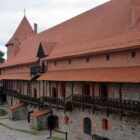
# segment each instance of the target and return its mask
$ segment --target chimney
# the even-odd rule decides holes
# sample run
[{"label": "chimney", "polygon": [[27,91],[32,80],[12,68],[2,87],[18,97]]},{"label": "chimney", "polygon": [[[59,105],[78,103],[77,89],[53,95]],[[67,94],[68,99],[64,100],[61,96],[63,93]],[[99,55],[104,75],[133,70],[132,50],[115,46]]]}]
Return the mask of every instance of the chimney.
[{"label": "chimney", "polygon": [[38,27],[36,23],[34,23],[34,31],[36,35],[37,33],[37,29]]},{"label": "chimney", "polygon": [[131,22],[132,26],[135,26],[138,22],[140,19],[140,0],[131,0]]}]

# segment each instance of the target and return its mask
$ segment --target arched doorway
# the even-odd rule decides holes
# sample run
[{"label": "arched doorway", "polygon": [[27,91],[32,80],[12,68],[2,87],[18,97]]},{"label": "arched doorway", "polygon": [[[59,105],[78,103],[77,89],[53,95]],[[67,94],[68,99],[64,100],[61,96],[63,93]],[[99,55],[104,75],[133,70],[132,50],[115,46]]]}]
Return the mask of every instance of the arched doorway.
[{"label": "arched doorway", "polygon": [[86,117],[85,119],[84,117],[84,133],[90,135],[91,135],[91,120],[90,119]]},{"label": "arched doorway", "polygon": [[53,98],[57,98],[57,91],[55,87],[52,87],[52,96]]},{"label": "arched doorway", "polygon": [[55,129],[59,128],[59,120],[57,116],[54,116],[52,115],[48,117],[48,122],[47,120],[48,124],[48,128],[51,129]]},{"label": "arched doorway", "polygon": [[56,116],[54,116],[54,125],[56,129],[59,128],[59,118]]},{"label": "arched doorway", "polygon": [[30,123],[30,119],[31,115],[33,112],[34,111],[29,111],[28,114],[28,123]]}]

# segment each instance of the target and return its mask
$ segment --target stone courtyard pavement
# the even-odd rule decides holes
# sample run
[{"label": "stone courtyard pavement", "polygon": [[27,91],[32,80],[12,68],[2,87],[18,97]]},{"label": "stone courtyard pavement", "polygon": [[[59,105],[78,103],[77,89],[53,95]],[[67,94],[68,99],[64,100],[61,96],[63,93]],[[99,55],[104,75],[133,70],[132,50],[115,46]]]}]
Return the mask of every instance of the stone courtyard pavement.
[{"label": "stone courtyard pavement", "polygon": [[[13,121],[9,120],[7,115],[3,117],[0,117],[0,140],[50,140],[52,139],[47,139],[48,136],[49,138],[49,133],[51,133],[47,130],[43,131],[37,131],[31,130],[28,122],[26,121],[28,120]],[[53,132],[53,136],[56,137],[54,136],[58,137],[63,138],[65,137],[61,134],[59,134],[55,132]],[[0,105],[0,108],[2,108],[8,112],[7,107],[5,106]],[[31,132],[31,133],[23,132],[24,130],[30,132]],[[32,134],[32,132],[38,133],[35,135],[36,134]],[[8,128],[9,127],[11,128]],[[22,131],[19,131],[20,130]]]},{"label": "stone courtyard pavement", "polygon": [[2,126],[0,126],[0,140],[47,140],[45,136],[41,135],[43,136],[36,136],[28,134],[22,133],[23,132],[19,132],[12,130],[11,130]]},{"label": "stone courtyard pavement", "polygon": [[[16,130],[12,130],[8,128],[7,128],[4,126],[0,125],[0,140],[47,140],[47,134],[44,134],[46,133],[42,131],[37,134],[38,135],[30,134],[26,133],[17,131]],[[27,130],[31,131],[32,130],[27,129],[27,125],[28,126],[26,122],[24,121],[19,121],[15,122],[11,121],[8,119],[1,119],[0,122],[1,123],[7,126],[17,129]]]},{"label": "stone courtyard pavement", "polygon": [[[35,136],[35,134],[31,134],[23,132],[20,132],[16,130],[13,129],[17,129],[24,130],[31,132],[30,131],[36,132],[36,131],[31,130],[28,123],[27,124],[27,120],[17,121],[12,121],[7,118],[7,116],[3,116],[5,117],[0,117],[0,140],[47,140],[47,138],[49,134],[49,132],[47,131],[37,131],[37,133]],[[6,108],[0,105],[0,108],[5,108],[3,109],[7,110]],[[14,128],[12,129],[10,129],[6,127]],[[6,126],[3,126],[4,125]]]}]

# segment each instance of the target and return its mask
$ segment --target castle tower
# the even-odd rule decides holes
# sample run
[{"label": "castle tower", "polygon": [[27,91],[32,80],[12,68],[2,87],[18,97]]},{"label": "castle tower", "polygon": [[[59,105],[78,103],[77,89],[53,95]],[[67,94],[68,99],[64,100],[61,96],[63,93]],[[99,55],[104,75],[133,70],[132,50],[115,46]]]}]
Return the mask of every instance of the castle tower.
[{"label": "castle tower", "polygon": [[140,19],[140,0],[133,0],[131,1],[132,3],[132,7],[131,18],[131,22],[134,27],[139,21]]},{"label": "castle tower", "polygon": [[22,43],[23,42],[27,39],[34,35],[35,33],[30,24],[26,16],[24,16],[21,22],[15,32],[11,39],[6,43],[7,51],[7,60],[9,59],[15,55],[16,55],[17,52],[19,47]]}]

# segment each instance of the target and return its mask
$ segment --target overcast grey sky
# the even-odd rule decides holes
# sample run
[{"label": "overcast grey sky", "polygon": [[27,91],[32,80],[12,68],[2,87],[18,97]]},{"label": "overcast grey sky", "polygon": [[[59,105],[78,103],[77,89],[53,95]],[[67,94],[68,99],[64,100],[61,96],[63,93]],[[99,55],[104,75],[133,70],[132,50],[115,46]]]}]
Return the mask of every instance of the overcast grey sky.
[{"label": "overcast grey sky", "polygon": [[110,0],[0,0],[1,4],[0,5],[0,50],[6,52],[6,48],[5,45],[10,38],[13,34],[20,22],[23,17],[24,13],[23,15],[24,8],[26,8],[26,15],[32,25],[34,24],[32,23],[37,23],[39,32],[43,31],[44,30],[60,23],[81,13],[108,1]]}]

